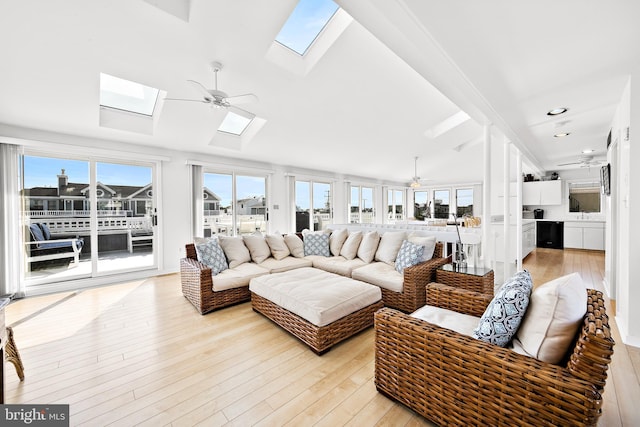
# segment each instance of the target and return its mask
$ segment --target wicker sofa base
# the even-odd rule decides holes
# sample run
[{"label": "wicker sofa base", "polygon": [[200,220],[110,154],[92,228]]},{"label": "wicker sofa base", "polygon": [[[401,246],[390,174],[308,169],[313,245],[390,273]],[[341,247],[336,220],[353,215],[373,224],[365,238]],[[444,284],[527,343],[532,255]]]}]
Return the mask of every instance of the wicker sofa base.
[{"label": "wicker sofa base", "polygon": [[373,325],[375,312],[384,306],[382,300],[365,307],[327,325],[320,327],[313,324],[299,316],[265,298],[251,292],[251,299],[253,310],[262,314],[305,343],[318,355],[324,354],[334,345]]}]

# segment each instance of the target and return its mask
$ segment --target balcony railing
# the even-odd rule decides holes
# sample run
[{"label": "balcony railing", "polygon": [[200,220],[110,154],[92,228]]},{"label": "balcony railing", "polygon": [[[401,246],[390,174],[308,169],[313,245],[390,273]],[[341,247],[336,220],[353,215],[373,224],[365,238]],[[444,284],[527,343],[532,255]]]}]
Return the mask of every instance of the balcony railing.
[{"label": "balcony railing", "polygon": [[[24,212],[28,218],[45,218],[68,217],[75,218],[90,217],[91,210],[31,210]],[[133,216],[133,212],[130,210],[97,210],[97,217],[128,217]]]}]

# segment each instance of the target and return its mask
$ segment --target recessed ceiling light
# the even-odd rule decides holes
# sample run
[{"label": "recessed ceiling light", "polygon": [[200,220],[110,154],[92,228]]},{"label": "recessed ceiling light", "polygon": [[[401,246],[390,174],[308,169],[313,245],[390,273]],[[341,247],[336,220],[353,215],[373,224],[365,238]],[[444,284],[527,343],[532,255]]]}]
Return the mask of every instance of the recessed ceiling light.
[{"label": "recessed ceiling light", "polygon": [[594,150],[592,149],[586,149],[582,151],[582,154],[590,154],[594,152]]},{"label": "recessed ceiling light", "polygon": [[568,108],[562,107],[558,108],[555,108],[547,112],[547,115],[552,116],[562,114],[568,111]]},{"label": "recessed ceiling light", "polygon": [[560,133],[554,134],[554,137],[558,138],[559,137],[564,137],[570,135],[570,133],[568,132],[563,132],[565,133]]}]

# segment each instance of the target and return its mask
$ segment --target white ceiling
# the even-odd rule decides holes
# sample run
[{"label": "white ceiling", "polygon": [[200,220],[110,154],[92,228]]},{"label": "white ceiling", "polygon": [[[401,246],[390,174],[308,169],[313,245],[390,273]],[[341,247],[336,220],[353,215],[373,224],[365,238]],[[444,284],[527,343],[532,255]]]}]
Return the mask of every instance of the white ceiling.
[{"label": "white ceiling", "polygon": [[[265,57],[273,40],[295,5],[297,0],[196,1],[180,0],[67,0],[63,2],[25,0],[0,3],[0,120],[1,124],[233,157],[405,183],[413,176],[413,156],[419,156],[418,176],[456,183],[482,180],[482,123],[492,123],[524,152],[532,166],[545,170],[558,170],[558,164],[576,160],[584,148],[592,148],[600,158],[606,155],[606,135],[630,71],[639,65],[640,2],[580,0],[521,2],[492,1],[348,0],[336,1],[355,18],[308,74],[303,76],[283,69]],[[213,86],[213,75],[208,64],[217,59],[225,65],[219,76],[219,87],[231,95],[253,92],[261,102],[242,106],[267,121],[257,134],[236,150],[209,144],[225,113],[197,103],[165,102],[153,136],[99,127],[99,72],[103,72],[165,90],[169,97],[197,97],[187,78]],[[473,118],[439,135],[440,125],[462,109]],[[553,119],[545,112],[557,106],[570,107],[568,113]],[[571,136],[561,139],[552,137],[560,120]],[[150,4],[155,2],[177,14],[190,13],[187,22]]]}]

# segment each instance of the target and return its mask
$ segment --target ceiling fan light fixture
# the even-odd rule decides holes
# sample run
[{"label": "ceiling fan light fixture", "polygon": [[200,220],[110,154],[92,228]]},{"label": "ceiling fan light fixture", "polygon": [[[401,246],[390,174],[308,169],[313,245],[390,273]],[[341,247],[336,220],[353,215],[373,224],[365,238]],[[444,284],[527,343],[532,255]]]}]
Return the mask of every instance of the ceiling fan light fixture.
[{"label": "ceiling fan light fixture", "polygon": [[558,138],[563,137],[569,136],[572,133],[568,132],[564,132],[560,133],[554,134],[554,137]]},{"label": "ceiling fan light fixture", "polygon": [[419,188],[421,186],[419,182],[417,180],[413,180],[410,184],[410,187],[416,189],[414,188]]},{"label": "ceiling fan light fixture", "polygon": [[582,150],[582,154],[591,154],[595,151],[592,149],[584,149],[586,150]]},{"label": "ceiling fan light fixture", "polygon": [[568,108],[564,107],[560,107],[549,110],[547,113],[547,115],[551,116],[555,116],[561,114],[562,114],[568,111]]}]

